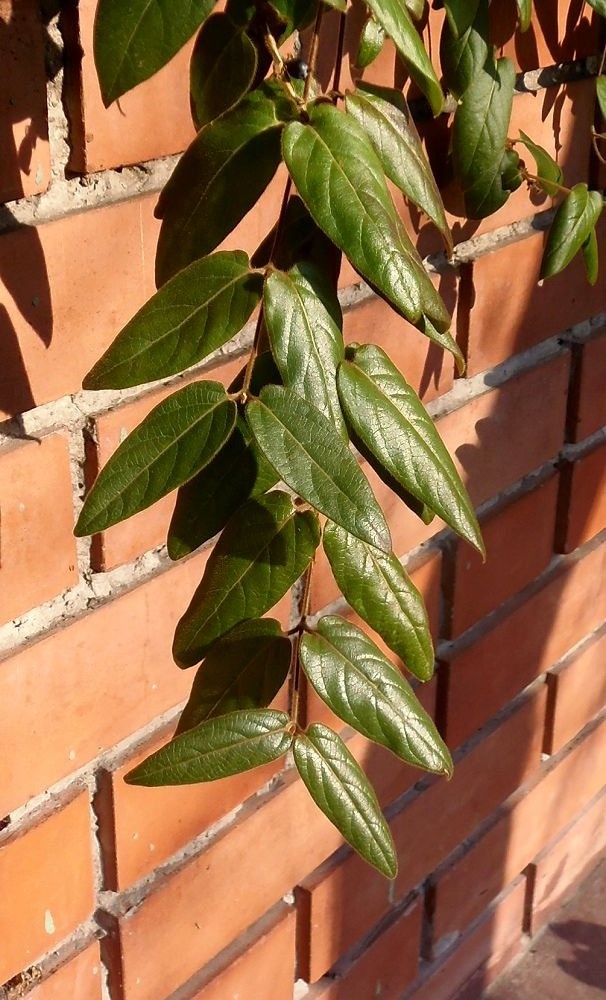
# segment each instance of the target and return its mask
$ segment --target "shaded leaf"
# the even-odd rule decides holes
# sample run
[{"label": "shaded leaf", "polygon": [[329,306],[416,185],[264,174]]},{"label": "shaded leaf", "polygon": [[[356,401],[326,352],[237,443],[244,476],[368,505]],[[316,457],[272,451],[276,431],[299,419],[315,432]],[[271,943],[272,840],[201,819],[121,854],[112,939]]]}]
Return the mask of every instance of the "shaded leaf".
[{"label": "shaded leaf", "polygon": [[592,285],[596,285],[599,274],[599,259],[597,235],[594,228],[582,245],[582,250],[586,274],[588,282]]},{"label": "shaded leaf", "polygon": [[515,149],[506,148],[503,154],[500,166],[501,182],[503,189],[509,192],[516,190],[521,184],[524,178],[521,173],[521,163],[519,155]]},{"label": "shaded leaf", "polygon": [[122,443],[101,471],[84,504],[75,529],[76,535],[94,534],[146,508],[190,479],[212,460],[232,433],[236,420],[237,405],[228,398],[223,386],[218,382],[202,381],[187,386],[162,401]]},{"label": "shaded leaf", "polygon": [[124,780],[129,784],[149,786],[192,784],[214,780],[243,772],[270,762],[284,755],[292,746],[292,735],[288,729],[289,719],[287,713],[267,709],[239,711],[203,722],[195,728],[175,737],[171,742],[154,753],[126,775]]},{"label": "shaded leaf", "polygon": [[228,341],[243,328],[262,296],[263,276],[250,270],[248,258],[242,251],[223,251],[206,257],[194,263],[178,274],[150,299],[127,325],[85,378],[83,384],[85,389],[126,388],[178,373],[202,360]]},{"label": "shaded leaf", "polygon": [[434,656],[427,615],[422,597],[393,553],[385,554],[354,537],[339,526],[329,522],[324,529],[323,544],[336,581],[348,603],[367,624],[379,634],[415,676],[422,680],[428,680],[433,672]]},{"label": "shaded leaf", "polygon": [[532,0],[517,0],[517,6],[518,6],[520,30],[523,32],[527,31],[530,26],[532,15]]},{"label": "shaded leaf", "polygon": [[374,17],[369,17],[364,24],[360,36],[358,49],[356,57],[356,65],[360,68],[364,68],[370,65],[378,56],[382,50],[385,39],[385,30]]},{"label": "shaded leaf", "polygon": [[594,229],[603,208],[603,198],[599,191],[589,191],[585,183],[577,183],[563,200],[557,210],[548,237],[542,260],[540,277],[543,278],[555,275],[564,269],[571,261]]},{"label": "shaded leaf", "polygon": [[388,878],[393,879],[397,873],[397,856],[389,828],[384,818],[375,794],[363,772],[339,736],[327,727],[320,724],[312,724],[305,734],[296,735],[293,745],[294,762],[301,777],[315,802],[351,846],[369,863]]},{"label": "shaded leaf", "polygon": [[285,271],[302,261],[314,265],[317,270],[327,276],[327,280],[333,288],[337,287],[340,268],[341,253],[334,244],[316,224],[302,200],[296,195],[290,197],[280,226],[276,223],[254,253],[252,259],[254,267],[264,267],[271,262],[280,270]]},{"label": "shaded leaf", "polygon": [[291,390],[269,385],[260,393],[260,398],[249,403],[246,412],[250,426],[259,446],[284,482],[310,504],[357,536],[385,551],[391,550],[389,531],[382,512],[365,477],[352,453],[328,419],[318,410]]},{"label": "shaded leaf", "polygon": [[269,0],[267,6],[275,11],[280,21],[285,26],[280,38],[283,42],[294,30],[303,29],[313,22],[316,9],[316,0]]},{"label": "shaded leaf", "polygon": [[587,3],[599,14],[603,17],[606,17],[606,0],[587,0]]},{"label": "shaded leaf", "polygon": [[596,78],[596,90],[598,103],[602,117],[606,119],[606,76],[601,75]]},{"label": "shaded leaf", "polygon": [[489,0],[479,0],[479,4],[474,2],[475,13],[472,22],[459,36],[450,18],[444,20],[440,40],[440,59],[445,86],[456,98],[460,98],[471,85],[486,63],[489,55],[488,36],[488,14]]},{"label": "shaded leaf", "polygon": [[297,511],[289,495],[278,491],[247,501],[229,521],[209,557],[202,580],[194,594],[189,606],[177,625],[173,647],[174,658],[179,666],[187,667],[199,662],[216,641],[246,619],[260,617],[284,595],[308,566],[320,541],[320,532],[317,515],[310,511]]},{"label": "shaded leaf", "polygon": [[457,37],[461,37],[469,28],[475,19],[479,4],[479,0],[444,0],[444,6],[450,27]]},{"label": "shaded leaf", "polygon": [[[536,175],[544,181],[553,183],[560,186],[563,182],[563,173],[559,165],[547,151],[535,142],[520,129],[520,141],[533,157],[536,164]],[[550,188],[548,183],[545,189],[547,193],[553,195],[557,193],[557,188]]]},{"label": "shaded leaf", "polygon": [[379,474],[382,467],[411,493],[436,513],[459,534],[483,553],[483,544],[472,504],[452,460],[433,423],[416,394],[382,350],[372,345],[365,345],[350,352],[351,360],[346,360],[340,368],[337,381],[340,398],[346,418],[367,450],[377,461]]},{"label": "shaded leaf", "polygon": [[434,69],[424,44],[405,6],[396,0],[368,0],[367,5],[394,44],[406,69],[421,91],[426,96],[434,115],[438,115],[442,109],[444,97]]},{"label": "shaded leaf", "polygon": [[257,50],[246,32],[246,26],[236,24],[227,13],[220,12],[209,17],[201,28],[192,54],[190,68],[190,88],[193,118],[197,128],[204,126],[234,106],[251,89],[257,70]]},{"label": "shaded leaf", "polygon": [[326,616],[320,619],[315,633],[303,635],[300,651],[301,662],[307,676],[319,696],[337,716],[370,739],[386,747],[402,760],[428,771],[450,775],[452,771],[451,757],[433,722],[418,700],[412,688],[398,670],[360,629],[338,616]]}]

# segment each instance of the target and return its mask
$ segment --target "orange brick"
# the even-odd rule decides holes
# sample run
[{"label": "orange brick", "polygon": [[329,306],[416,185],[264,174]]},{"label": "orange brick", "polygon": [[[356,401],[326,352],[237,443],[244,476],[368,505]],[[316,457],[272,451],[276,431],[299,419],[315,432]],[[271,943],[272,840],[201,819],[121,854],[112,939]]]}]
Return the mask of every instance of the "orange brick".
[{"label": "orange brick", "polygon": [[606,635],[601,635],[570,662],[566,662],[548,673],[547,678],[550,700],[548,718],[546,752],[555,754],[568,743],[606,705],[606,673],[604,666],[606,651]]},{"label": "orange brick", "polygon": [[0,883],[3,889],[0,911],[0,932],[3,944],[0,956],[0,978],[3,982],[30,965],[65,938],[91,915],[93,907],[93,884],[90,836],[89,804],[85,795],[81,795],[63,809],[20,837],[16,835],[0,846]]},{"label": "orange brick", "polygon": [[73,537],[73,502],[67,441],[58,435],[52,435],[38,442],[30,441],[16,443],[0,455],[0,621],[8,621],[28,610],[51,599],[78,581],[75,541]]},{"label": "orange brick", "polygon": [[42,192],[47,188],[50,177],[50,164],[46,99],[46,80],[43,30],[36,4],[29,0],[0,0],[0,57],[2,65],[2,75],[0,81],[0,104],[3,120],[3,152],[0,165],[0,203]]},{"label": "orange brick", "polygon": [[566,483],[567,488],[568,509],[565,515],[565,534],[561,550],[568,553],[591,539],[606,527],[606,443],[601,446],[574,462],[570,470],[570,476]]},{"label": "orange brick", "polygon": [[578,405],[573,417],[573,427],[572,440],[579,441],[606,425],[606,393],[604,393],[604,383],[606,379],[606,333],[601,330],[598,336],[584,344],[582,348],[578,373]]},{"label": "orange brick", "polygon": [[557,477],[552,477],[531,492],[513,500],[505,507],[483,520],[481,526],[487,554],[485,563],[470,546],[459,540],[456,544],[454,572],[452,614],[452,632],[454,638],[488,614],[538,576],[548,564],[552,555],[558,482]]},{"label": "orange brick", "polygon": [[98,944],[94,943],[67,963],[59,968],[54,974],[37,985],[28,995],[31,1000],[63,1000],[67,997],[72,997],[76,1000],[101,1000],[101,970]]}]

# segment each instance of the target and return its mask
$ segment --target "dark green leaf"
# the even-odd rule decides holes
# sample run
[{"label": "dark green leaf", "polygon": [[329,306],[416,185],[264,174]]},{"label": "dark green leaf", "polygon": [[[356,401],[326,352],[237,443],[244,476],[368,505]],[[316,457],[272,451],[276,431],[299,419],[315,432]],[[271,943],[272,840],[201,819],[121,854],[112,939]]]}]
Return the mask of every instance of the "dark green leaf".
[{"label": "dark green leaf", "polygon": [[484,67],[489,56],[488,35],[488,10],[489,0],[479,0],[479,4],[474,2],[475,12],[473,22],[459,37],[449,17],[444,21],[440,39],[440,58],[445,86],[456,98],[460,98]]},{"label": "dark green leaf", "polygon": [[186,3],[175,4],[173,0],[113,0],[98,0],[94,32],[94,54],[103,100],[106,106],[140,83],[153,75],[167,63],[189,39],[213,9],[215,0],[190,0]]},{"label": "dark green leaf", "polygon": [[297,196],[291,196],[280,226],[276,224],[255,251],[252,260],[255,267],[264,267],[271,262],[278,270],[287,271],[301,261],[314,265],[317,270],[326,276],[327,280],[333,288],[337,287],[340,265],[341,253],[334,244],[316,224],[302,200]]},{"label": "dark green leaf", "polygon": [[180,718],[177,734],[190,730],[209,718],[225,715],[234,711],[268,706],[283,685],[290,667],[291,651],[290,639],[282,635],[279,623],[272,619],[255,619],[239,625],[215,645],[197,672],[189,699]]},{"label": "dark green leaf", "polygon": [[270,762],[284,755],[292,746],[292,735],[288,729],[289,719],[287,713],[267,709],[239,711],[203,722],[195,728],[176,737],[168,744],[150,756],[125,776],[126,783],[135,785],[154,786],[192,784],[214,780],[243,772]]},{"label": "dark green leaf", "polygon": [[214,459],[196,476],[180,488],[168,533],[167,546],[170,558],[176,560],[188,555],[224,528],[229,519],[248,498],[263,494],[277,483],[278,477],[251,440],[251,434],[244,420],[238,417],[236,429]]},{"label": "dark green leaf", "polygon": [[329,522],[324,529],[324,547],[336,581],[348,603],[369,626],[379,634],[415,676],[422,680],[428,680],[433,673],[434,657],[427,615],[422,597],[393,553],[387,555],[359,540],[339,526]]},{"label": "dark green leaf", "polygon": [[243,25],[238,25],[225,13],[215,13],[205,22],[198,36],[192,55],[190,70],[190,88],[194,121],[198,129],[207,124],[235,105],[251,89],[257,69],[257,52]]},{"label": "dark green leaf", "polygon": [[247,255],[239,250],[216,253],[197,261],[178,274],[150,299],[127,325],[85,378],[83,384],[85,389],[125,388],[175,374],[202,360],[224,344],[242,329],[262,296],[263,275],[251,271]]},{"label": "dark green leaf", "polygon": [[266,7],[273,8],[284,27],[281,41],[285,40],[295,30],[305,28],[313,22],[317,5],[315,0],[269,0]]},{"label": "dark green leaf", "polygon": [[[606,119],[606,76],[599,76],[596,80],[596,90],[598,103],[602,117]],[[606,0],[605,1],[605,8],[606,6]]]},{"label": "dark green leaf", "polygon": [[378,56],[382,50],[385,39],[385,32],[382,26],[376,21],[374,17],[369,17],[364,24],[360,37],[358,51],[356,57],[356,65],[360,68],[364,68],[370,65]]},{"label": "dark green leaf", "polygon": [[415,20],[420,20],[424,13],[426,0],[405,0],[405,4],[408,11]]},{"label": "dark green leaf", "polygon": [[444,97],[432,64],[422,40],[405,6],[397,0],[368,0],[367,5],[394,43],[406,69],[421,91],[426,96],[434,115],[438,115],[442,109]]},{"label": "dark green leaf", "polygon": [[303,635],[300,652],[301,661],[306,674],[317,693],[337,716],[370,739],[386,747],[406,762],[432,772],[450,775],[452,771],[451,757],[433,722],[416,697],[412,688],[398,670],[360,629],[338,616],[327,616],[320,619],[316,633]]},{"label": "dark green leaf", "polygon": [[477,74],[472,84],[464,93],[454,118],[453,135],[453,163],[464,194],[466,210],[469,216],[474,219],[483,218],[498,210],[508,198],[509,192],[503,189],[501,177],[501,165],[506,142],[511,112],[515,80],[515,67],[509,59],[501,58],[495,65],[489,60]]},{"label": "dark green leaf", "polygon": [[[253,395],[258,395],[263,387],[268,384],[281,384],[281,377],[272,354],[271,350],[266,350],[255,356],[252,372],[250,379],[249,392]],[[240,370],[229,386],[229,392],[238,394],[242,391],[248,365],[247,362]]]},{"label": "dark green leaf", "polygon": [[[536,173],[541,180],[559,185],[563,184],[563,173],[560,167],[550,154],[542,147],[534,142],[524,132],[520,130],[520,141],[531,154],[535,161],[536,165]],[[557,192],[557,188],[549,190],[549,184],[546,189],[548,193],[555,195]]]},{"label": "dark green leaf", "polygon": [[264,291],[264,316],[273,354],[285,385],[289,387],[315,406],[330,419],[341,435],[347,440],[347,435],[336,388],[336,371],[344,355],[344,351],[339,304],[336,295],[326,305],[320,296],[323,292],[321,277],[314,269],[303,263],[291,269],[288,274],[278,271],[271,271],[266,279]]},{"label": "dark green leaf", "polygon": [[216,641],[246,619],[260,617],[284,595],[308,566],[321,539],[317,515],[310,511],[297,511],[290,497],[282,492],[273,492],[244,504],[228,523],[208,560],[204,574],[187,610],[177,625],[173,648],[174,657],[179,666],[187,667],[199,662]]},{"label": "dark green leaf", "polygon": [[543,257],[540,274],[541,278],[552,276],[563,270],[571,261],[593,231],[603,209],[603,198],[599,191],[589,191],[586,184],[580,183],[575,185],[559,206],[550,229]]},{"label": "dark green leaf", "polygon": [[431,219],[442,234],[450,251],[453,247],[452,236],[446,220],[441,196],[423,149],[421,140],[412,119],[406,100],[400,91],[360,82],[356,91],[346,94],[346,111],[355,118],[368,135],[388,178],[399,187],[406,196]]},{"label": "dark green leaf", "polygon": [[375,794],[363,772],[339,736],[322,724],[312,724],[305,734],[295,736],[293,747],[295,764],[303,781],[317,805],[339,831],[347,842],[368,862],[389,879],[397,876],[397,856],[389,828],[383,816]]},{"label": "dark green leaf", "polygon": [[353,265],[399,312],[420,328],[426,315],[441,332],[448,329],[450,318],[398,216],[387,188],[382,166],[365,132],[353,119],[325,102],[311,108],[309,123],[293,122],[286,126],[283,135],[283,154],[290,173],[304,202],[317,223],[337,246],[346,253]]},{"label": "dark green leaf", "polygon": [[459,534],[483,553],[483,546],[474,510],[466,490],[434,425],[416,394],[382,350],[372,345],[365,345],[351,352],[352,360],[343,363],[338,374],[337,384],[345,416],[360,440],[381,466],[410,492],[436,513]]},{"label": "dark green leaf", "polygon": [[189,385],[162,401],[122,443],[102,470],[84,504],[74,532],[78,535],[94,534],[146,508],[190,479],[211,461],[231,435],[236,421],[237,405],[228,398],[223,386],[218,382],[202,381]]},{"label": "dark green leaf", "polygon": [[158,285],[163,284],[181,269],[212,251],[231,231],[255,203],[275,173],[280,160],[280,135],[284,122],[292,117],[293,107],[278,84],[266,83],[242,99],[238,105],[202,129],[181,159],[160,196],[156,213],[163,220],[156,258],[156,277]]},{"label": "dark green leaf", "polygon": [[532,15],[532,0],[517,0],[517,3],[519,15],[520,30],[523,32],[527,31],[530,26]]},{"label": "dark green leaf", "polygon": [[519,155],[516,150],[510,148],[506,148],[503,154],[500,166],[501,182],[503,189],[510,192],[516,190],[521,184],[524,178],[521,173],[521,163]]},{"label": "dark green leaf", "polygon": [[588,282],[592,285],[596,285],[599,274],[599,266],[598,243],[595,229],[593,229],[582,245],[582,250],[585,268]]},{"label": "dark green leaf", "polygon": [[357,536],[385,551],[391,551],[389,531],[381,510],[367,481],[350,450],[328,419],[318,410],[291,390],[281,387],[269,386],[262,390],[259,400],[252,400],[247,408],[247,418],[259,446],[285,483],[307,502]]},{"label": "dark green leaf", "polygon": [[444,5],[449,24],[456,36],[460,38],[469,28],[475,19],[479,4],[479,0],[444,0]]}]

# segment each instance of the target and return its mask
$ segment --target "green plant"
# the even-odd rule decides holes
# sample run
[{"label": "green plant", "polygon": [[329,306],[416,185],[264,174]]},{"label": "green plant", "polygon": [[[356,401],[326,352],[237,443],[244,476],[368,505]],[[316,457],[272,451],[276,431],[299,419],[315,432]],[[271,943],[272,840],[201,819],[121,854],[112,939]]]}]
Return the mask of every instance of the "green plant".
[{"label": "green plant", "polygon": [[[167,549],[173,560],[186,556],[220,532],[203,577],[176,630],[173,655],[183,669],[200,664],[174,739],[131,772],[127,781],[151,785],[206,781],[255,767],[292,751],[296,767],[313,798],[354,848],[388,877],[396,876],[396,853],[375,794],[341,738],[323,724],[300,725],[301,674],[342,721],[429,773],[451,774],[451,755],[408,682],[364,632],[337,615],[308,620],[312,560],[321,541],[344,598],[422,682],[432,675],[434,656],[422,599],[393,553],[387,522],[350,447],[351,443],[413,512],[428,522],[435,514],[482,553],[483,547],[473,507],[444,445],[416,394],[382,350],[369,344],[344,348],[337,282],[342,252],[371,287],[420,333],[452,354],[461,372],[464,360],[449,331],[450,317],[393,205],[388,179],[439,229],[448,255],[454,250],[440,194],[403,93],[366,83],[340,91],[347,0],[228,0],[225,12],[212,13],[213,0],[99,0],[94,52],[106,104],[160,69],[199,28],[191,65],[192,112],[199,131],[159,198],[157,213],[163,219],[155,266],[159,290],[130,322],[84,380],[86,389],[119,389],[170,376],[200,362],[237,335],[258,307],[256,331],[246,366],[228,390],[215,381],[194,381],[164,400],[123,443],[101,473],[85,502],[76,530],[80,535],[101,531],[178,489]],[[489,39],[490,0],[447,0],[440,50],[445,86],[455,100],[451,161],[470,218],[480,219],[498,210],[522,181],[560,199],[545,250],[542,276],[556,274],[581,250],[590,281],[597,280],[596,226],[604,201],[584,183],[567,190],[558,164],[527,136],[508,138],[516,71],[508,58],[495,59]],[[425,0],[370,0],[357,55],[358,66],[370,64],[389,35],[404,66],[435,116],[444,109],[444,93],[413,20],[424,16]],[[288,172],[280,216],[251,260],[241,251],[215,250],[265,190],[282,161]],[[328,6],[339,10],[340,27],[329,88],[322,92],[315,75],[324,15]],[[261,617],[299,580],[301,621],[285,636],[276,621]],[[285,41],[308,27],[305,66],[293,41],[293,55],[282,56]],[[267,708],[289,677],[290,711]],[[520,31],[530,24],[531,0],[518,0]],[[531,173],[519,155],[520,146],[535,162]],[[603,0],[590,2],[603,15]],[[597,91],[604,105],[603,76]]]}]

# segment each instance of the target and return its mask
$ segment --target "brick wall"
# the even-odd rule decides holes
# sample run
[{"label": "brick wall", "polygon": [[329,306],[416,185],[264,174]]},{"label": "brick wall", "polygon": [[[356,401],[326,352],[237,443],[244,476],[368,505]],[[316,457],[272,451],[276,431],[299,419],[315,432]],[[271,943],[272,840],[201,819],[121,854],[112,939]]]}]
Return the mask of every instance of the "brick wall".
[{"label": "brick wall", "polygon": [[[291,1000],[389,1000],[406,997],[448,1000],[464,983],[468,999],[526,946],[563,894],[606,846],[604,621],[606,277],[590,290],[577,266],[540,288],[537,283],[547,203],[533,203],[519,190],[498,214],[475,228],[457,218],[455,192],[444,189],[458,245],[455,265],[431,258],[468,360],[467,377],[455,380],[450,361],[430,349],[345,269],[341,281],[347,336],[382,343],[421,391],[479,506],[489,554],[485,565],[438,525],[414,521],[371,474],[401,554],[427,601],[439,653],[437,676],[421,693],[457,754],[453,781],[426,780],[362,738],[346,735],[377,786],[400,853],[400,875],[390,885],[352,855],[282,762],[204,787],[149,790],[123,784],[124,771],[166,737],[191,683],[170,658],[171,631],[199,578],[207,553],[171,568],[162,547],[171,499],[96,538],[76,543],[71,531],[87,485],[124,436],[168,389],[162,384],[122,394],[80,392],[81,377],[153,288],[156,194],[191,135],[184,80],[187,54],[107,112],[102,109],[90,53],[94,0],[66,3],[61,18],[42,18],[34,0],[0,0],[0,181],[1,412],[0,475],[0,709],[3,739],[0,795],[0,996],[109,1000]],[[593,87],[583,62],[556,75],[534,71],[598,51],[597,25],[582,4],[539,0],[531,33],[504,47],[524,74],[514,104],[514,123],[556,153],[571,183],[592,171],[589,126],[593,118]],[[253,248],[270,224],[281,187],[274,185],[229,243]],[[321,558],[314,576],[314,611],[334,602],[339,595]],[[242,357],[221,355],[204,367],[229,382]],[[376,70],[384,82],[393,82],[393,54],[387,49]],[[308,718],[326,718],[327,712],[309,695]],[[427,254],[438,248],[426,227],[419,236]],[[431,126],[427,142],[439,146],[439,130]],[[428,30],[435,32],[442,13],[432,12]],[[291,609],[285,600],[277,611],[286,623]]]}]

